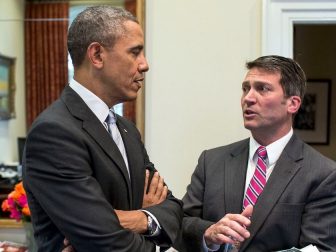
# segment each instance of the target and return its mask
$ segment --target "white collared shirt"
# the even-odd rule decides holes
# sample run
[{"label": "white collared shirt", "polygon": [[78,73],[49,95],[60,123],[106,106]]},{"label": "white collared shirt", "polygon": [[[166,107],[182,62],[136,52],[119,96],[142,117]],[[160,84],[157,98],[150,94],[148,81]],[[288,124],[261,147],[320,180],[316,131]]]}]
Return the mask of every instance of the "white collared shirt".
[{"label": "white collared shirt", "polygon": [[[266,181],[268,180],[273,170],[275,165],[283,150],[289,141],[293,134],[293,130],[291,127],[291,129],[286,135],[265,147],[266,147],[267,155],[266,166],[267,164],[266,177]],[[245,190],[244,190],[246,193],[247,188],[254,173],[257,164],[257,160],[258,158],[256,154],[257,149],[261,146],[253,137],[250,137],[249,146],[249,156],[246,176],[245,185]]]},{"label": "white collared shirt", "polygon": [[106,119],[109,113],[109,108],[106,103],[88,89],[73,79],[71,79],[69,85],[83,100],[104,126],[107,130],[107,124],[105,123],[105,119]]},{"label": "white collared shirt", "polygon": [[[103,125],[108,132],[108,126],[106,122],[106,119],[109,114],[110,110],[114,111],[112,106],[111,110],[104,101],[103,101],[97,96],[88,89],[73,79],[71,79],[69,86],[80,96],[90,109],[96,116]],[[130,175],[128,161],[126,152],[125,154],[121,153],[123,157],[128,173],[129,177]],[[121,143],[125,151],[125,148],[123,142]],[[119,131],[116,127],[116,131],[117,129],[119,136],[120,134]],[[120,135],[121,140],[122,141],[123,141],[121,137]]]}]

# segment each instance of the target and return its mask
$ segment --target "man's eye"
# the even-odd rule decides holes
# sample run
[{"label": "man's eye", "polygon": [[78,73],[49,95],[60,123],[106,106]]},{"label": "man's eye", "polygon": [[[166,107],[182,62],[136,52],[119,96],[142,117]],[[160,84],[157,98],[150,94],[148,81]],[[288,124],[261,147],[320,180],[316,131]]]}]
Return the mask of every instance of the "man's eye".
[{"label": "man's eye", "polygon": [[261,92],[266,92],[270,91],[269,87],[265,86],[260,86],[259,89]]},{"label": "man's eye", "polygon": [[246,87],[242,87],[242,89],[243,93],[247,93],[250,89],[251,88]]},{"label": "man's eye", "polygon": [[133,50],[131,51],[133,55],[138,56],[139,55],[141,51],[137,49],[135,50]]}]

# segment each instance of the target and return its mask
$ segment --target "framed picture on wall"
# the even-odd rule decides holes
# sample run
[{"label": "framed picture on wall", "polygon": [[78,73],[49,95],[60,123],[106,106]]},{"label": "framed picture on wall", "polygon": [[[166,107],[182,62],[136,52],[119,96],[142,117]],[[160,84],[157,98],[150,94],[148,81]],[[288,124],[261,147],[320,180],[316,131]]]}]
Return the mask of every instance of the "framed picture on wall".
[{"label": "framed picture on wall", "polygon": [[309,144],[320,145],[329,145],[330,115],[330,106],[331,84],[331,80],[327,79],[307,79],[307,88],[305,96],[300,109],[294,120],[294,130],[303,140]]},{"label": "framed picture on wall", "polygon": [[15,78],[14,74],[15,68],[15,58],[8,57],[1,54],[0,55],[0,120],[7,120],[11,118],[15,117],[14,103],[15,87]]}]

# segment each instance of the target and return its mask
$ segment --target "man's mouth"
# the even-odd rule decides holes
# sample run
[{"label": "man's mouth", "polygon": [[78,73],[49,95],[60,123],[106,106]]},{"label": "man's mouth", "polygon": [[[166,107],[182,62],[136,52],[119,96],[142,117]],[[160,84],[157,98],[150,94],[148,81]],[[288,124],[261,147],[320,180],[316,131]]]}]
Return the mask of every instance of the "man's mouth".
[{"label": "man's mouth", "polygon": [[250,109],[245,109],[244,112],[244,116],[252,116],[256,115],[256,112],[254,110]]},{"label": "man's mouth", "polygon": [[141,87],[143,83],[144,79],[145,78],[138,78],[140,79],[135,79],[134,82],[138,84],[139,87]]}]

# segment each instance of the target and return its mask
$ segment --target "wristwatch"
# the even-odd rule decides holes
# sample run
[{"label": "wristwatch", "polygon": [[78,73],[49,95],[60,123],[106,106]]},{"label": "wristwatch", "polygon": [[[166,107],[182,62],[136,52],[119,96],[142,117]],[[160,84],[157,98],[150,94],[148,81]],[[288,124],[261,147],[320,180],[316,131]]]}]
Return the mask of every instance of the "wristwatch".
[{"label": "wristwatch", "polygon": [[155,231],[156,233],[157,225],[156,223],[150,215],[146,213],[147,217],[147,235],[152,236],[150,235],[154,235]]}]

